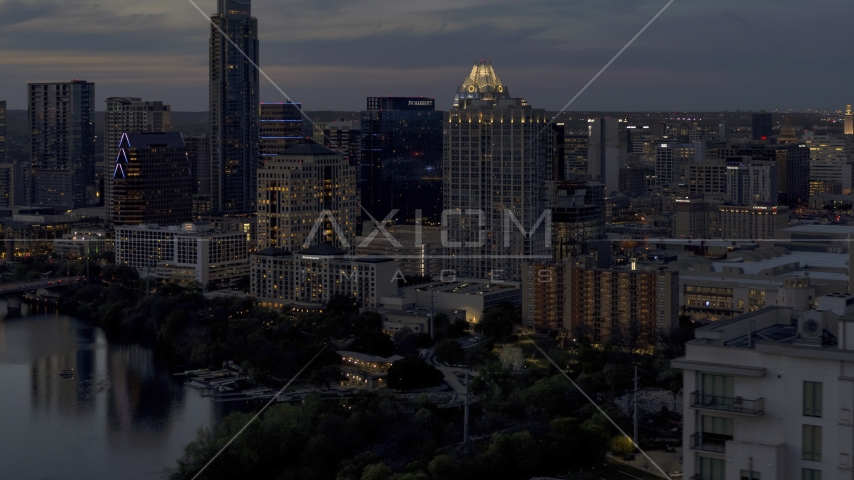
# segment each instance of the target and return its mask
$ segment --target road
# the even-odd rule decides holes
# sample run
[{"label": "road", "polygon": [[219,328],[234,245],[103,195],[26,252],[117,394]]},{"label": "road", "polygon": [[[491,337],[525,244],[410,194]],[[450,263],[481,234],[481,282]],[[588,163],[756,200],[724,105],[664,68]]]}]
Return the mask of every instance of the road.
[{"label": "road", "polygon": [[439,371],[443,373],[445,382],[452,388],[456,395],[455,402],[463,403],[465,398],[466,390],[465,386],[459,377],[463,377],[468,369],[470,378],[477,376],[477,372],[463,367],[456,367],[448,366],[438,361],[433,354],[435,350],[431,348],[426,350],[424,357],[426,362],[436,367]]},{"label": "road", "polygon": [[23,292],[40,288],[49,288],[68,285],[84,279],[85,277],[79,276],[77,277],[70,277],[46,279],[28,282],[17,282],[0,284],[0,294]]}]

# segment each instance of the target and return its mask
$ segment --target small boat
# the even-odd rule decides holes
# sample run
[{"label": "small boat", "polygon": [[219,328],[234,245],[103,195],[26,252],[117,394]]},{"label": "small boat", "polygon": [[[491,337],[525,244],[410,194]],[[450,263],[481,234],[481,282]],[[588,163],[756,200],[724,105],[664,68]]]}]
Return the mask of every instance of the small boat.
[{"label": "small boat", "polygon": [[65,378],[69,378],[73,377],[73,369],[64,369],[66,370],[61,370],[59,373],[60,377]]}]

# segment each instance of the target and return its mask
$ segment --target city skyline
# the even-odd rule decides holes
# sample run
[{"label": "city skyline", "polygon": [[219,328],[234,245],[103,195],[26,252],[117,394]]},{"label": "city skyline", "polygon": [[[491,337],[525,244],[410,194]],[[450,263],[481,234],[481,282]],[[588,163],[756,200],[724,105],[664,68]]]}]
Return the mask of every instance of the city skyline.
[{"label": "city skyline", "polygon": [[[546,1],[522,5],[497,0],[407,5],[378,1],[354,4],[295,2],[285,11],[268,2],[253,2],[253,14],[259,18],[260,64],[291,98],[302,101],[309,110],[360,110],[366,96],[421,95],[436,97],[437,109],[450,110],[459,70],[477,59],[488,59],[501,67],[503,79],[517,95],[548,110],[556,110],[586,83],[665,2],[618,1],[561,5]],[[842,50],[828,47],[820,32],[843,26],[854,6],[839,1],[815,7],[792,2],[767,12],[762,6],[721,2],[711,5],[682,0],[673,4],[573,105],[571,110],[736,110],[841,109],[849,100],[845,82],[854,68],[843,61]],[[49,1],[6,1],[0,7],[3,68],[0,86],[11,110],[25,108],[25,83],[41,81],[67,81],[69,76],[98,83],[97,106],[107,97],[130,95],[161,99],[178,111],[203,111],[207,102],[207,37],[210,28],[190,3],[158,0],[139,5],[128,2],[61,4]],[[262,80],[261,101],[282,101],[281,94]],[[198,4],[208,15],[216,11],[215,1],[205,0]],[[810,58],[809,68],[795,69],[791,58]],[[814,88],[819,78],[823,88]]]}]

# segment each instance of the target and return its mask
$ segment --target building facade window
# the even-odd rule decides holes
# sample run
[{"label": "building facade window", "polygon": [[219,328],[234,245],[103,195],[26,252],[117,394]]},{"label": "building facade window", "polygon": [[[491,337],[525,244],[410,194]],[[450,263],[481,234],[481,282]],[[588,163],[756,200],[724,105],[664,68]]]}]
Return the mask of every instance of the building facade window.
[{"label": "building facade window", "polygon": [[820,462],[821,460],[822,441],[821,437],[822,429],[820,426],[810,425],[803,425],[803,460]]},{"label": "building facade window", "polygon": [[740,473],[740,479],[743,480],[761,480],[760,472],[745,470],[741,470]]},{"label": "building facade window", "polygon": [[725,480],[725,459],[720,459],[701,456],[699,458],[699,476],[700,480]]},{"label": "building facade window", "polygon": [[734,377],[730,376],[710,374],[703,373],[702,376],[702,396],[734,398]]},{"label": "building facade window", "polygon": [[702,416],[702,437],[704,443],[719,445],[723,446],[727,440],[733,440],[733,419],[710,416]]},{"label": "building facade window", "polygon": [[805,381],[803,388],[803,415],[811,417],[822,417],[822,383],[818,382]]},{"label": "building facade window", "polygon": [[821,480],[821,471],[819,470],[807,468],[802,468],[802,480]]}]

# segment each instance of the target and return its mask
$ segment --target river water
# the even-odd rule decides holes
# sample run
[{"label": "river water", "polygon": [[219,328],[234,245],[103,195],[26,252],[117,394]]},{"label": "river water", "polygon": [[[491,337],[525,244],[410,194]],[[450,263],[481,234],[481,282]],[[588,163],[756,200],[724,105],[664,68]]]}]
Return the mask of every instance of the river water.
[{"label": "river water", "polygon": [[[0,301],[0,479],[42,480],[53,479],[160,479],[182,454],[185,445],[194,439],[198,428],[212,426],[223,413],[221,408],[195,390],[184,386],[181,377],[177,377],[148,349],[137,345],[117,344],[108,341],[102,330],[88,326],[70,317],[44,311],[31,311],[18,318],[6,318],[6,303]],[[74,378],[60,378],[59,371],[74,368]]]}]

